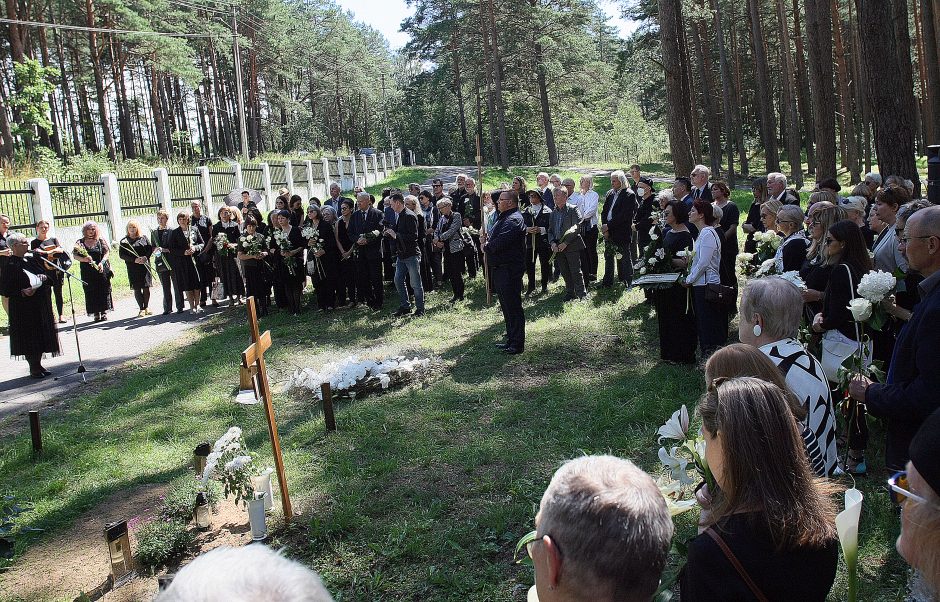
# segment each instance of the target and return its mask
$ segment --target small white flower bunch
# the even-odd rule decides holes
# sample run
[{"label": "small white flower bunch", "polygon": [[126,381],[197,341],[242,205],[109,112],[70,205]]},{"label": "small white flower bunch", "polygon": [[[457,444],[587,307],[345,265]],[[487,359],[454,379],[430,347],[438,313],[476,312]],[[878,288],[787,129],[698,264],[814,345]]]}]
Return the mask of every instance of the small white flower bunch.
[{"label": "small white flower bunch", "polygon": [[241,437],[243,432],[239,427],[233,426],[221,437],[217,440],[207,458],[206,465],[201,479],[203,487],[207,487],[210,480],[215,480],[222,483],[225,497],[235,494],[236,503],[242,502],[246,503],[251,497],[252,490],[250,478],[250,474],[252,459],[243,449]]},{"label": "small white flower bunch", "polygon": [[871,301],[860,297],[852,299],[847,307],[852,314],[853,318],[856,322],[864,322],[870,319],[873,313],[873,305]]},{"label": "small white flower bunch", "polygon": [[789,271],[778,275],[777,277],[787,281],[801,291],[801,292],[807,290],[807,286],[803,280],[800,276],[798,271]]},{"label": "small white flower bunch", "polygon": [[663,260],[665,257],[665,249],[661,248],[659,248],[655,253],[655,257],[659,259],[659,260]]},{"label": "small white flower bunch", "polygon": [[775,231],[766,231],[764,232],[755,232],[753,235],[753,239],[760,245],[766,245],[775,250],[780,247],[782,240],[780,236]]},{"label": "small white flower bunch", "polygon": [[659,236],[657,230],[658,229],[654,226],[653,228],[652,226],[649,232],[650,238],[652,241],[658,240]]},{"label": "small white flower bunch", "polygon": [[774,275],[776,270],[775,259],[771,258],[764,261],[758,268],[754,274],[755,277],[761,277],[765,276]]},{"label": "small white flower bunch", "polygon": [[314,238],[317,234],[317,230],[316,230],[311,226],[304,226],[301,231],[301,235],[306,239],[310,239]]}]

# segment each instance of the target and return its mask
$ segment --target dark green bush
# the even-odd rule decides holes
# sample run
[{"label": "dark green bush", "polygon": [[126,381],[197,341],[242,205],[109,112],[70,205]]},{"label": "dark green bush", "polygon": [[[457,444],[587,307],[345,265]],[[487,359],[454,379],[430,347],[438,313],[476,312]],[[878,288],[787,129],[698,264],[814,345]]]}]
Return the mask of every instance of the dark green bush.
[{"label": "dark green bush", "polygon": [[[191,521],[193,517],[196,496],[201,487],[201,482],[191,475],[184,475],[171,482],[161,506],[160,515],[164,518],[178,520],[185,522]],[[208,500],[211,506],[215,507],[218,499],[218,484],[211,481],[207,491]]]},{"label": "dark green bush", "polygon": [[137,559],[143,565],[149,567],[157,567],[163,565],[174,556],[184,551],[194,541],[194,534],[189,530],[188,522],[181,520],[157,518],[141,527],[136,533],[138,542],[137,551]]}]

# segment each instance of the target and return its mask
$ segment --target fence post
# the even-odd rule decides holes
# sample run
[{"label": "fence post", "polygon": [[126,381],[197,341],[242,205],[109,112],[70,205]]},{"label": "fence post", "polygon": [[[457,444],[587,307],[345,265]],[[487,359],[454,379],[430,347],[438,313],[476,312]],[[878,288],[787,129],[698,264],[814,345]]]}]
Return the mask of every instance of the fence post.
[{"label": "fence post", "polygon": [[372,172],[374,175],[374,181],[377,182],[380,180],[379,176],[377,159],[377,155],[374,154],[369,157],[371,161],[372,165]]},{"label": "fence post", "polygon": [[262,171],[262,180],[264,200],[265,205],[264,210],[267,211],[271,210],[274,206],[272,195],[272,188],[269,163],[260,163],[260,167]]},{"label": "fence post", "polygon": [[388,171],[387,156],[386,152],[381,154],[382,160],[382,167],[383,179],[388,179]]},{"label": "fence post", "polygon": [[330,196],[329,188],[331,180],[331,176],[329,168],[329,161],[327,157],[321,158],[324,184],[324,199]]},{"label": "fence post", "polygon": [[352,179],[352,186],[354,187],[358,185],[358,169],[357,160],[355,156],[351,155],[348,158],[351,163],[352,173],[351,171]]},{"label": "fence post", "polygon": [[51,198],[51,194],[48,180],[41,178],[37,178],[28,180],[28,184],[33,192],[31,199],[32,205],[32,219],[34,223],[44,220],[49,223],[48,237],[56,237],[56,233]]},{"label": "fence post", "polygon": [[155,168],[152,173],[157,182],[155,187],[157,196],[157,200],[162,208],[170,215],[172,212],[171,193],[169,184],[168,173],[166,169],[162,168]]},{"label": "fence post", "polygon": [[318,196],[322,199],[324,195],[319,195],[314,193],[314,185],[313,172],[312,161],[306,159],[304,162],[306,170],[307,185],[308,193],[308,197]]},{"label": "fence post", "polygon": [[372,182],[369,181],[369,173],[367,156],[364,154],[360,154],[359,159],[361,162],[361,166],[363,178],[363,186],[369,186]]},{"label": "fence post", "polygon": [[[104,202],[110,224],[110,240],[114,240],[120,237],[124,231],[125,227],[120,202],[120,191],[116,174],[111,173],[106,173],[101,175],[102,191]],[[165,208],[169,207],[169,202],[168,183],[164,181],[167,186],[165,202],[161,198],[161,202]],[[158,195],[162,194],[159,180],[157,188]],[[163,170],[165,176],[167,170]]]},{"label": "fence post", "polygon": [[292,162],[286,159],[283,163],[284,174],[289,196],[293,196],[295,193],[294,183],[293,179]]},{"label": "fence post", "polygon": [[206,207],[207,215],[216,215],[216,211],[213,200],[211,179],[209,172],[209,168],[205,166],[197,167],[197,168],[201,181],[201,188],[204,206]]},{"label": "fence post", "polygon": [[242,166],[238,162],[231,165],[234,177],[235,184],[233,188],[240,189],[244,189],[244,182],[242,170]]}]

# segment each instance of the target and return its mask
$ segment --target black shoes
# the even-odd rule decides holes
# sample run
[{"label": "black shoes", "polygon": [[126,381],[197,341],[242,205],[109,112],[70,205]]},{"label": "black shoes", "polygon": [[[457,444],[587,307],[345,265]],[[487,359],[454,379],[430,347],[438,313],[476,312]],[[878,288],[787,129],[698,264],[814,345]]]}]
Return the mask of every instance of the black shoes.
[{"label": "black shoes", "polygon": [[411,313],[411,309],[410,308],[400,307],[400,308],[396,310],[393,314],[394,317],[402,317]]},{"label": "black shoes", "polygon": [[494,346],[498,349],[504,350],[508,348],[509,344],[505,342],[498,342],[500,343],[495,343]]},{"label": "black shoes", "polygon": [[413,313],[413,317],[419,317],[424,315],[425,314],[425,310],[422,308],[423,309],[418,309]]},{"label": "black shoes", "polygon": [[519,348],[508,346],[503,349],[504,353],[511,355],[521,354],[524,350]]}]

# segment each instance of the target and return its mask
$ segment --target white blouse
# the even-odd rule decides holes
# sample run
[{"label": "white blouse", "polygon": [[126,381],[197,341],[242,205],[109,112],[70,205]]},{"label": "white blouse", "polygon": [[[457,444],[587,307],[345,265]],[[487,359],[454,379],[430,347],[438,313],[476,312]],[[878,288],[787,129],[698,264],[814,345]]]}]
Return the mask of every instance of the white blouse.
[{"label": "white blouse", "polygon": [[702,229],[693,245],[694,255],[693,264],[686,282],[694,286],[704,286],[708,284],[720,284],[720,274],[719,274],[721,255],[720,235],[713,226],[707,226]]}]

